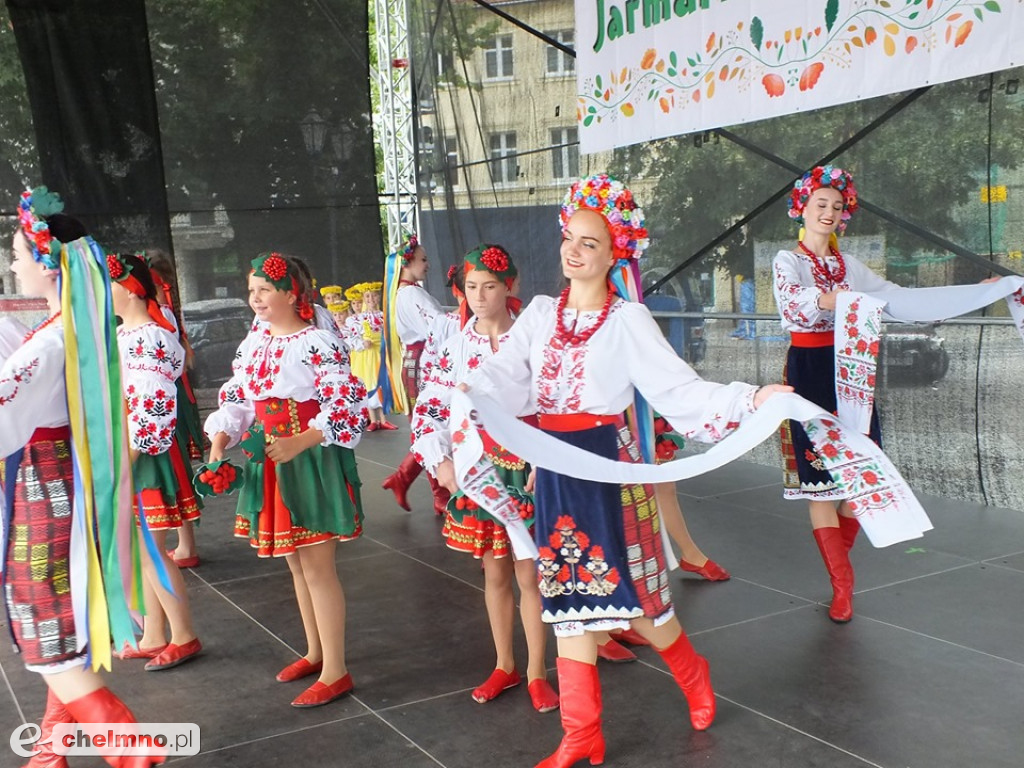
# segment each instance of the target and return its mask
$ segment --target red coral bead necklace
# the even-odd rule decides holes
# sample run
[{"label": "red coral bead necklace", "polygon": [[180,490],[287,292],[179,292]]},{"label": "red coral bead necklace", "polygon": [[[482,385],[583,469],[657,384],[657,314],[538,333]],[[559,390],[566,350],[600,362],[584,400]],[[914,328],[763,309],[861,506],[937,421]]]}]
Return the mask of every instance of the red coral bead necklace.
[{"label": "red coral bead necklace", "polygon": [[615,296],[614,290],[609,289],[603,306],[594,324],[579,333],[575,332],[576,325],[581,313],[578,313],[570,328],[565,327],[563,316],[566,309],[570,288],[566,287],[561,293],[556,307],[556,328],[555,335],[563,344],[574,345],[582,344],[589,340],[593,335],[604,323],[607,318]]},{"label": "red coral bead necklace", "polygon": [[802,241],[798,241],[798,245],[801,250],[812,262],[812,273],[815,277],[817,282],[823,283],[822,287],[826,290],[830,290],[837,285],[841,284],[845,278],[847,270],[844,258],[836,247],[830,241],[829,249],[837,264],[836,271],[832,272],[824,261]]}]

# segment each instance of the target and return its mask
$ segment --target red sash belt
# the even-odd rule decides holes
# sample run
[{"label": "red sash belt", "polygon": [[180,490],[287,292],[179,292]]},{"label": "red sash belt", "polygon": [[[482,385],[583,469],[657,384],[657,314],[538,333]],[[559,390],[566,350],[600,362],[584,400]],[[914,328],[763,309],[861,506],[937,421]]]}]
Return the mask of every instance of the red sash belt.
[{"label": "red sash belt", "polygon": [[623,423],[622,415],[607,415],[584,413],[567,413],[565,414],[537,414],[538,426],[542,429],[550,431],[563,432],[581,431],[604,425],[619,425]]},{"label": "red sash belt", "polygon": [[71,440],[70,425],[45,428],[37,428],[30,437],[29,443],[43,442],[48,441],[67,441]]},{"label": "red sash belt", "polygon": [[793,347],[808,348],[816,348],[834,346],[834,331],[827,331],[825,332],[791,332],[791,343]]},{"label": "red sash belt", "polygon": [[256,418],[264,427],[265,432],[269,435],[286,436],[295,435],[305,431],[309,421],[317,416],[320,411],[320,403],[314,399],[300,402],[290,399],[269,398],[255,401]]}]

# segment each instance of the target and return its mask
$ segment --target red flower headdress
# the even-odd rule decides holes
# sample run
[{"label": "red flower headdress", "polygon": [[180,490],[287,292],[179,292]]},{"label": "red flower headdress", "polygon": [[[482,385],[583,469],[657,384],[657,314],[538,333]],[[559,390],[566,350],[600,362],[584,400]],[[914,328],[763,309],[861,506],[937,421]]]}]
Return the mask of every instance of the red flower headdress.
[{"label": "red flower headdress", "polygon": [[[466,275],[475,270],[489,272],[503,282],[507,288],[511,289],[518,275],[518,271],[509,254],[502,246],[494,244],[480,244],[466,255],[463,268]],[[517,315],[523,302],[510,294],[506,302],[510,312]],[[469,309],[464,301],[460,308],[460,312],[463,316],[463,327],[468,319]]]},{"label": "red flower headdress", "polygon": [[315,314],[310,297],[300,290],[297,280],[289,274],[289,261],[278,252],[271,252],[260,256],[251,261],[253,274],[266,280],[279,290],[293,292],[297,299],[296,310],[300,318],[307,322],[311,322],[314,318]]}]

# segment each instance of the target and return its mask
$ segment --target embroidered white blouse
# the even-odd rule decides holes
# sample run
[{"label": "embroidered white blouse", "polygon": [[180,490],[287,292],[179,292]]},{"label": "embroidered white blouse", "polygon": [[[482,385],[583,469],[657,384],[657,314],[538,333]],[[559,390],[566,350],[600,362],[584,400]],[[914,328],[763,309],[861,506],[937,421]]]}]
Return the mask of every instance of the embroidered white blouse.
[{"label": "embroidered white blouse", "polygon": [[210,414],[205,423],[206,434],[212,438],[219,431],[229,436],[229,447],[237,443],[255,418],[254,401],[273,398],[301,401],[317,400],[321,411],[307,423],[309,427],[319,429],[324,435],[323,445],[355,446],[368,422],[365,386],[351,373],[347,351],[334,333],[310,326],[291,334],[274,337],[267,326],[250,333],[239,346],[232,366],[233,376],[220,389],[218,410]]},{"label": "embroidered white blouse", "polygon": [[395,316],[396,330],[402,344],[406,346],[426,340],[433,319],[444,313],[438,301],[419,285],[405,285],[399,286],[395,300]]},{"label": "embroidered white blouse", "polygon": [[[505,404],[508,410],[517,414],[538,413],[562,413],[621,414],[632,404],[635,389],[686,438],[715,443],[739,426],[739,422],[754,411],[753,400],[757,387],[739,381],[726,385],[705,381],[674,353],[648,310],[640,303],[619,301],[613,305],[604,323],[585,344],[561,347],[554,339],[557,304],[553,297],[536,296],[516,322],[498,353],[484,362],[468,380],[470,386]],[[578,313],[567,308],[562,319],[568,328],[575,321],[577,334],[597,323],[600,311]]]},{"label": "embroidered white blouse", "polygon": [[[462,330],[449,335],[430,358],[432,378],[421,387],[411,422],[412,442],[411,449],[419,463],[432,475],[441,462],[452,455],[451,435],[449,429],[451,392],[459,383],[467,380],[488,359],[494,355],[489,337],[478,334],[475,330],[476,318],[472,318]],[[507,333],[498,338],[499,349],[509,337]]]},{"label": "embroidered white blouse", "polygon": [[435,377],[434,366],[442,346],[452,335],[459,333],[461,319],[457,312],[447,312],[437,316],[431,324],[420,360],[419,375],[419,387],[421,392]]},{"label": "embroidered white blouse", "polygon": [[[817,299],[824,291],[816,286],[812,270],[813,265],[808,257],[789,251],[779,251],[773,262],[773,291],[781,319],[782,329],[787,332],[824,332],[834,330],[834,311],[818,308]],[[842,282],[834,285],[828,290],[839,289],[866,292],[883,291],[901,286],[886,280],[855,258],[844,254],[843,259],[846,265],[846,276]],[[838,268],[838,261],[830,253],[823,261],[832,273]]]},{"label": "embroidered white blouse", "polygon": [[176,381],[181,375],[184,367],[184,351],[175,335],[154,323],[150,322],[129,330],[120,327],[116,333],[121,362],[123,392],[128,408],[129,442],[132,448],[142,453],[156,455],[166,452],[172,445],[177,418]]},{"label": "embroidered white blouse", "polygon": [[69,423],[64,372],[65,352],[62,326],[59,320],[42,329],[12,352],[0,369],[0,457],[6,457],[26,445],[36,429],[65,426]]}]

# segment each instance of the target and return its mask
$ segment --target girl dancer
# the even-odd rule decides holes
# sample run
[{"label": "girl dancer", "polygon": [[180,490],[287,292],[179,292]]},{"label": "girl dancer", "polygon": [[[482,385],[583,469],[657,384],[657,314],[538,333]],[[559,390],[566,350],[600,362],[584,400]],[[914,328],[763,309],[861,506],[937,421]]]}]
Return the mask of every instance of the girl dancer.
[{"label": "girl dancer", "polygon": [[[790,198],[789,216],[804,225],[794,251],[780,251],[773,262],[774,293],[784,329],[792,335],[783,378],[800,395],[831,412],[837,410],[834,363],[834,313],[837,295],[841,290],[876,291],[899,286],[878,276],[860,261],[839,251],[836,232],[842,232],[857,207],[857,191],[848,172],[828,165],[814,168],[797,181]],[[813,533],[831,581],[833,597],[828,616],[838,624],[851,620],[854,576],[849,554],[860,528],[799,423],[791,421],[781,427],[784,470],[785,499],[808,499]],[[872,409],[869,436],[881,446],[877,408]]]},{"label": "girl dancer", "polygon": [[[178,343],[176,330],[161,312],[152,276],[145,263],[135,255],[107,255],[114,312],[123,320],[117,331],[122,370],[122,385],[129,416],[129,439],[136,493],[135,515],[145,515],[173,592],[165,590],[159,580],[156,567],[148,552],[143,550],[144,594],[147,615],[139,648],[125,647],[120,654],[122,659],[147,658],[147,671],[167,669],[189,661],[200,653],[202,646],[193,629],[187,590],[181,574],[165,547],[167,532],[199,519],[200,510],[193,490],[187,452],[176,436],[177,409],[181,399],[174,387],[184,368],[184,350]],[[165,617],[171,629],[169,645],[165,633]]]},{"label": "girl dancer", "polygon": [[[391,371],[401,370],[401,385],[404,391],[394,393],[397,411],[408,410],[411,417],[419,392],[421,375],[420,368],[424,348],[435,319],[444,314],[438,302],[419,283],[426,278],[429,266],[427,255],[415,234],[401,248],[387,257],[385,273],[385,308],[388,366]],[[392,491],[399,506],[410,511],[407,496],[409,489],[422,470],[410,452],[402,462],[396,471],[383,482],[382,487]],[[428,474],[435,514],[443,517],[449,498],[449,492]]]},{"label": "girl dancer", "polygon": [[221,388],[219,409],[208,417],[205,429],[211,440],[210,462],[216,461],[249,430],[258,444],[262,433],[266,448],[254,447],[239,500],[236,535],[248,538],[261,557],[285,557],[291,571],[307,642],[307,654],[281,671],[276,679],[287,682],[319,673],[319,680],[291,703],[298,708],[324,705],[354,689],[345,661],[345,599],[335,566],[336,541],[356,539],[362,532],[362,515],[355,458],[352,451],[368,421],[365,387],[351,372],[343,347],[333,334],[314,327],[309,283],[293,260],[274,253],[254,259],[249,280],[249,302],[258,319],[269,324],[265,332],[250,333],[240,346],[233,366],[233,377]]},{"label": "girl dancer", "polygon": [[[520,614],[527,642],[529,658],[527,669],[528,689],[534,708],[543,713],[558,707],[558,698],[546,678],[545,653],[546,630],[542,622],[536,572],[532,559],[514,561],[505,528],[482,509],[474,509],[468,498],[458,493],[451,456],[449,409],[452,389],[498,350],[512,327],[514,316],[521,303],[509,293],[518,271],[507,252],[499,245],[481,244],[464,258],[465,305],[473,314],[464,318],[463,329],[444,340],[430,366],[435,376],[423,387],[412,418],[413,454],[426,470],[454,495],[449,502],[442,533],[449,547],[483,560],[485,599],[497,660],[493,673],[471,694],[478,703],[486,703],[521,682],[513,654],[513,630],[515,606],[513,582],[518,582],[520,593]],[[530,521],[532,500],[523,490],[528,478],[528,467],[523,461],[494,444],[487,451],[503,482],[520,501],[523,517]]]},{"label": "girl dancer", "polygon": [[383,430],[394,430],[398,428],[386,420],[381,404],[377,385],[381,360],[381,335],[383,328],[383,315],[379,308],[381,283],[363,283],[352,287],[345,293],[354,306],[358,301],[360,309],[355,311],[346,323],[348,330],[346,338],[352,340],[351,349],[352,371],[363,383],[370,396],[369,404],[370,422],[367,431]]},{"label": "girl dancer", "polygon": [[[636,260],[648,245],[643,215],[628,188],[603,173],[574,183],[562,207],[561,264],[569,285],[558,299],[537,297],[517,321],[501,350],[483,364],[470,383],[516,412],[536,409],[541,429],[569,443],[609,457],[639,459],[635,441],[621,419],[637,390],[683,434],[711,441],[721,439],[771,394],[788,388],[704,382],[674,354],[647,309],[640,303],[619,300],[616,288],[635,296]],[[696,653],[672,611],[664,554],[652,512],[651,488],[597,483],[537,470],[535,538],[540,548],[539,570],[544,620],[554,625],[558,643],[558,671],[564,739],[555,753],[539,764],[540,768],[564,768],[587,756],[596,765],[604,756],[595,632],[632,627],[648,640],[664,659],[689,702],[691,725],[700,731],[712,725],[716,707],[706,659]],[[634,280],[632,290],[623,277]]]},{"label": "girl dancer", "polygon": [[[132,584],[121,582],[122,574],[134,572],[128,549],[117,546],[118,539],[132,540],[127,483],[129,475],[123,402],[117,385],[119,374],[104,255],[77,220],[63,214],[60,199],[42,187],[23,194],[19,203],[19,224],[13,240],[13,268],[22,294],[46,298],[50,314],[1,365],[0,384],[0,456],[6,457],[2,560],[8,621],[27,668],[41,674],[49,689],[36,753],[25,768],[67,768],[66,760],[52,751],[52,727],[67,723],[134,723],[133,715],[93,669],[109,665],[111,633],[116,644],[134,640],[126,595],[132,594]],[[103,758],[118,768],[145,768],[163,759],[112,754]]]},{"label": "girl dancer", "polygon": [[[185,367],[176,382],[178,411],[175,435],[179,446],[185,449],[184,459],[188,477],[192,476],[190,459],[201,459],[205,446],[197,400],[188,374],[195,364],[195,354],[191,347],[181,315],[176,273],[169,257],[162,250],[148,250],[144,257],[156,288],[156,299],[164,316],[174,329],[179,342],[184,349]],[[183,568],[197,567],[200,563],[196,546],[193,520],[184,519],[178,530],[178,543],[171,556],[176,566]],[[201,510],[203,504],[197,497],[196,503]]]}]

